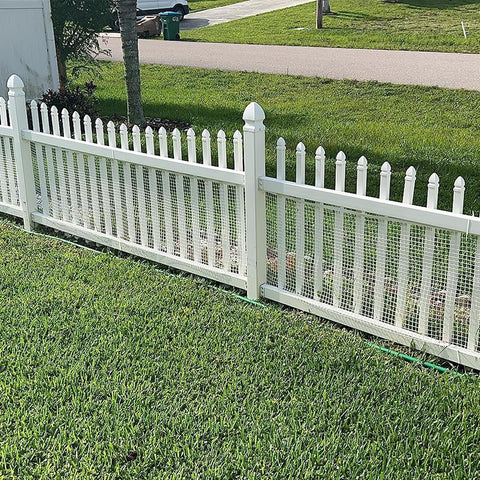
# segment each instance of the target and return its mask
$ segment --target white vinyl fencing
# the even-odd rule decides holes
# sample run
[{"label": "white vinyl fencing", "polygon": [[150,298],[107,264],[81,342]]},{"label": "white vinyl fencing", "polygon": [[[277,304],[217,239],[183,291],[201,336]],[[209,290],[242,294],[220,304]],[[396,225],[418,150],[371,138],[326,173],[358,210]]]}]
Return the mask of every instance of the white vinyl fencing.
[{"label": "white vinyl fencing", "polygon": [[282,138],[276,143],[277,178],[265,176],[265,132],[263,110],[253,102],[244,112],[243,136],[238,130],[229,140],[221,130],[213,141],[207,130],[197,139],[191,128],[183,140],[181,132],[147,129],[143,133],[135,126],[130,134],[125,126],[97,121],[31,103],[32,125],[28,126],[22,82],[14,75],[9,79],[9,109],[0,98],[0,211],[22,217],[27,231],[39,224],[246,290],[248,298],[264,297],[480,370],[480,218],[462,214],[465,183],[460,176],[455,183],[452,213],[437,210],[439,179],[435,173],[429,178],[427,207],[412,206],[416,172],[411,166],[405,176],[403,203],[389,201],[391,168],[387,163],[382,166],[379,198],[366,197],[367,161],[363,156],[357,166],[357,193],[345,193],[346,156],[341,152],[337,155],[334,191],[324,187],[326,153],[320,146],[315,153],[316,177],[314,186],[305,185],[306,152],[302,142],[296,148],[296,182],[285,180],[286,146]]}]

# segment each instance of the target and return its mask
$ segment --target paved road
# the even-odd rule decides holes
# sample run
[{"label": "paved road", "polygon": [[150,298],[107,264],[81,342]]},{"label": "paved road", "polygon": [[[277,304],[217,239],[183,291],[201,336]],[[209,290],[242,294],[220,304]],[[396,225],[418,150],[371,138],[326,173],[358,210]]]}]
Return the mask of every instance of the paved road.
[{"label": "paved road", "polygon": [[231,21],[272,11],[295,6],[311,2],[313,0],[250,0],[226,6],[210,9],[187,15],[181,24],[181,30],[189,30],[214,25]]},{"label": "paved road", "polygon": [[[145,63],[197,67],[211,69],[275,73],[342,79],[373,80],[398,84],[414,84],[452,88],[461,88],[480,91],[480,54],[464,54],[417,52],[307,47],[225,44],[151,40],[139,40],[140,62]],[[102,36],[106,42],[105,47],[112,50],[112,58],[101,57],[119,62],[123,60],[120,39],[107,34]]]}]

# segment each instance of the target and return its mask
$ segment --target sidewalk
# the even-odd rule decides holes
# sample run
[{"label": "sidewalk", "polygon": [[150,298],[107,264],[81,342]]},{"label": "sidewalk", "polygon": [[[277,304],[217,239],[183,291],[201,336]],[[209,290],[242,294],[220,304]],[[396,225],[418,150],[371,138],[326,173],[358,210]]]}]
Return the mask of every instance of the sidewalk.
[{"label": "sidewalk", "polygon": [[[204,43],[174,41],[150,40],[139,40],[140,62],[144,63],[237,71],[275,73],[339,79],[354,79],[364,81],[372,80],[397,84],[413,84],[467,89],[480,91],[480,54],[466,54],[377,50],[364,50],[333,48]],[[102,47],[110,49],[113,57],[103,56],[99,59],[118,61],[123,61],[120,38],[102,33]]]},{"label": "sidewalk", "polygon": [[227,22],[272,11],[295,6],[311,2],[313,0],[250,0],[222,7],[210,9],[187,15],[181,23],[181,30],[191,30],[195,29]]}]

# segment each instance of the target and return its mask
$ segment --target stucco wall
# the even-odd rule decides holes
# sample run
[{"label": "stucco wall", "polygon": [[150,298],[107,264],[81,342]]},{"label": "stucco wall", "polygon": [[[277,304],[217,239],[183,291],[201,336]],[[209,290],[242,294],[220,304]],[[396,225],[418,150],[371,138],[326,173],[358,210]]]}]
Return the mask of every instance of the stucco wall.
[{"label": "stucco wall", "polygon": [[49,0],[0,0],[0,95],[6,98],[7,94],[6,82],[10,75],[14,73],[20,76],[25,84],[26,95],[28,99],[36,98],[44,91],[49,88],[58,88],[58,76]]}]

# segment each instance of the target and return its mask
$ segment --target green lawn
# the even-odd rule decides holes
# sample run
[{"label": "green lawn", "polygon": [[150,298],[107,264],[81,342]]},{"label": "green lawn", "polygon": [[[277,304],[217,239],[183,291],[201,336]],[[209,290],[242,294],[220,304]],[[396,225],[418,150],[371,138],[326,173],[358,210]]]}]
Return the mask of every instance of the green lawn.
[{"label": "green lawn", "polygon": [[[256,101],[266,110],[267,142],[268,153],[267,172],[275,176],[274,150],[278,137],[283,136],[289,149],[287,165],[289,178],[294,180],[295,158],[293,150],[298,142],[304,142],[308,151],[307,170],[307,182],[313,183],[314,167],[313,153],[320,144],[324,146],[328,156],[326,185],[332,189],[334,185],[334,157],[340,149],[346,152],[348,161],[347,190],[354,191],[356,186],[356,162],[361,155],[365,155],[369,162],[368,190],[370,195],[378,195],[379,171],[384,161],[390,162],[393,168],[392,185],[392,198],[401,200],[406,169],[411,165],[418,169],[415,203],[425,205],[428,178],[434,171],[439,174],[441,183],[440,208],[450,209],[454,181],[459,174],[466,179],[466,212],[480,211],[480,92],[453,90],[430,87],[403,86],[371,82],[339,81],[301,77],[213,71],[184,68],[145,65],[141,67],[143,96],[146,116],[184,121],[192,125],[198,134],[206,127],[213,135],[222,127],[230,137],[236,129],[243,129],[242,112],[250,101]],[[125,96],[122,65],[108,63],[98,84],[98,94],[102,116],[106,119],[114,113],[125,114]]]},{"label": "green lawn", "polygon": [[[199,41],[241,43],[335,47],[381,49],[416,50],[454,52],[480,53],[480,9],[477,0],[400,0],[396,3],[385,3],[379,0],[331,0],[331,8],[337,15],[324,16],[324,29],[315,30],[315,6],[313,2],[300,6],[247,18],[228,23],[182,33],[182,39]],[[463,20],[468,38],[464,38],[461,24]]]},{"label": "green lawn", "polygon": [[475,426],[480,413],[478,376],[455,376],[416,366],[367,346],[359,335],[313,317],[272,306],[265,308],[248,304],[208,286],[203,280],[171,275],[145,262],[86,250],[51,239],[29,235],[4,222],[0,223],[0,407],[0,479],[202,479],[319,478],[472,479],[478,473],[480,432]]},{"label": "green lawn", "polygon": [[244,0],[189,0],[189,5],[192,12],[196,12],[202,10],[214,8],[229,5],[243,1]]}]

